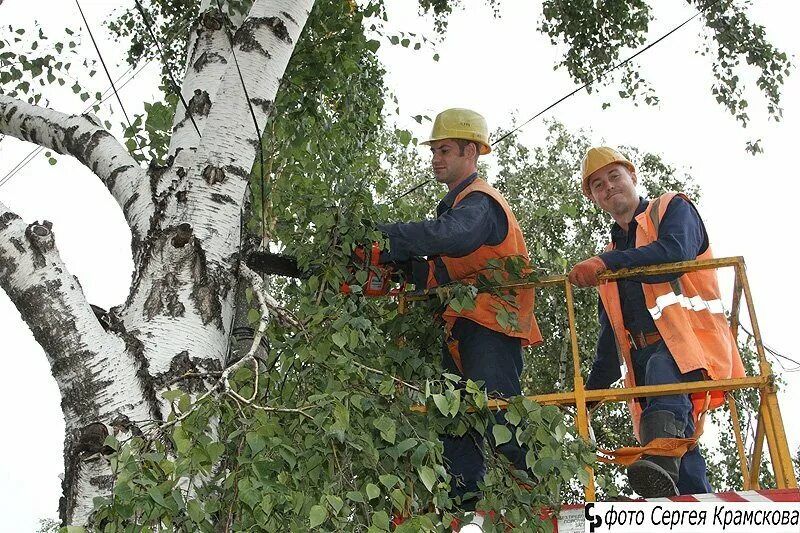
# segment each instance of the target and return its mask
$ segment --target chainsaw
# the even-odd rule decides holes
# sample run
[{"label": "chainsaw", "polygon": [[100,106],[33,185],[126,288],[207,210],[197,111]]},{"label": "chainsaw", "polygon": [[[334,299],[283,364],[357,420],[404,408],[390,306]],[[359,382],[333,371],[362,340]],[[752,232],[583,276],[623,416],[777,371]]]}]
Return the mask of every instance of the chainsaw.
[{"label": "chainsaw", "polygon": [[[368,297],[397,296],[404,292],[406,283],[402,270],[396,268],[391,264],[380,263],[380,247],[377,242],[373,242],[369,250],[362,246],[356,247],[349,268],[352,275],[357,270],[366,270],[368,276],[361,288],[362,294]],[[265,274],[276,275],[301,279],[305,279],[311,276],[313,272],[301,269],[298,265],[297,259],[291,256],[263,251],[256,251],[249,254],[246,260],[247,265],[253,270]],[[353,292],[351,285],[344,281],[339,288],[343,294],[349,294]],[[399,287],[392,287],[392,281],[399,281]]]}]

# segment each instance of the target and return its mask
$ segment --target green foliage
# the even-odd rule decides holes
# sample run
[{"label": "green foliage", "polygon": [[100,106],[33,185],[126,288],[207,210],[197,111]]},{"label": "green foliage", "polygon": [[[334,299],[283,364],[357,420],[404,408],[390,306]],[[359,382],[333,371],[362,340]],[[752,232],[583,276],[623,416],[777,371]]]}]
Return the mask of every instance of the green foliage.
[{"label": "green foliage", "polygon": [[[700,11],[705,26],[704,39],[699,52],[712,57],[712,73],[715,79],[711,94],[744,126],[748,125],[747,101],[744,97],[744,85],[741,79],[747,71],[743,65],[749,66],[758,75],[755,84],[765,98],[768,116],[777,120],[781,118],[780,91],[792,65],[786,54],[769,43],[763,27],[751,21],[743,7],[733,0],[706,1],[702,0],[686,0]],[[543,4],[543,20],[539,29],[550,37],[552,44],[566,44],[563,60],[557,66],[564,67],[575,81],[585,83],[594,79],[622,59],[622,53],[640,48],[646,42],[649,23],[653,19],[650,3],[640,0],[584,0],[568,2],[545,0]],[[651,88],[642,77],[635,63],[627,63],[620,72],[604,76],[593,84],[601,86],[619,85],[619,97],[637,99],[642,97],[648,105],[658,104],[658,99]],[[749,141],[746,149],[754,153],[762,150],[758,141]]]},{"label": "green foliage", "polygon": [[[0,94],[5,94],[11,97],[23,99],[32,104],[47,103],[43,90],[52,86],[67,87],[84,102],[90,101],[90,90],[85,87],[85,77],[92,77],[96,74],[95,61],[83,57],[79,52],[80,36],[70,29],[65,27],[65,36],[57,40],[48,37],[38,23],[34,23],[34,32],[10,26],[4,26],[0,35]],[[95,95],[94,108],[95,113],[99,110],[100,96]]]}]

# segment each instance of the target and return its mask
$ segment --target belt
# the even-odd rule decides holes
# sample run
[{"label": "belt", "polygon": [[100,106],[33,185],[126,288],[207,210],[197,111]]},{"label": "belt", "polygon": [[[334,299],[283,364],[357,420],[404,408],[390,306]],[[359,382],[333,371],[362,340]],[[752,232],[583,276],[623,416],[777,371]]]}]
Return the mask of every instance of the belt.
[{"label": "belt", "polygon": [[654,344],[661,341],[662,337],[658,331],[645,333],[646,332],[641,332],[633,333],[626,330],[626,332],[630,345],[633,350],[638,350]]}]

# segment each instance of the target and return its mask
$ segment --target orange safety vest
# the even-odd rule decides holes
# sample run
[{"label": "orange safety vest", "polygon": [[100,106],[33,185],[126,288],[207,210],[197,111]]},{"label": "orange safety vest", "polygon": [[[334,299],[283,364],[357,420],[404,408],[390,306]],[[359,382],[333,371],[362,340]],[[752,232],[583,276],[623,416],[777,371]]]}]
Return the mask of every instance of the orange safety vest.
[{"label": "orange safety vest", "polygon": [[[534,288],[524,288],[513,291],[513,298],[503,299],[499,295],[487,292],[481,292],[476,295],[474,310],[463,309],[457,312],[448,305],[442,316],[446,323],[448,333],[458,317],[462,317],[509,336],[522,339],[522,345],[539,345],[543,340],[534,315]],[[470,283],[476,281],[478,275],[482,274],[489,279],[495,279],[496,270],[489,268],[488,262],[493,259],[501,260],[513,257],[522,257],[526,263],[529,262],[528,252],[520,226],[506,201],[498,191],[479,177],[458,194],[453,203],[453,208],[470,193],[479,192],[488,195],[502,207],[508,222],[508,231],[504,240],[496,245],[483,245],[471,253],[460,257],[440,256],[451,280]],[[516,316],[517,320],[516,328],[504,327],[497,321],[497,313],[504,308],[508,313]],[[429,264],[428,287],[435,287],[437,282],[434,276],[434,264],[432,259]],[[509,274],[504,271],[499,271],[504,281],[509,279]]]},{"label": "orange safety vest", "polygon": [[[731,333],[720,294],[716,271],[708,269],[685,273],[670,283],[642,284],[646,305],[662,338],[682,373],[702,369],[709,380],[719,380],[743,377],[745,373],[736,342]],[[630,343],[624,326],[618,287],[616,281],[605,281],[597,288],[614,332],[620,357],[626,369],[625,382],[626,387],[636,386],[630,350]],[[670,202],[677,195],[689,201],[685,194],[670,192],[650,202],[644,212],[635,217],[637,223],[635,247],[647,246],[658,238],[658,228]],[[636,401],[629,400],[635,434],[638,438],[641,409]],[[703,409],[706,401],[706,393],[691,395],[695,420]],[[724,404],[724,392],[713,391],[707,408],[715,408]],[[702,260],[713,258],[710,246],[695,259]],[[613,250],[613,243],[608,244],[606,251]]]}]

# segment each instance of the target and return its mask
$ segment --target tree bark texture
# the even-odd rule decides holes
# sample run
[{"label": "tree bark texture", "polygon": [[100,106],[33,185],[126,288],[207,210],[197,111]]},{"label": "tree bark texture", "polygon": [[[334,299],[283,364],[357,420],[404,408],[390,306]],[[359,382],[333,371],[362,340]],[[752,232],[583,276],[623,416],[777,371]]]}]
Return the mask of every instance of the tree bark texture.
[{"label": "tree bark texture", "polygon": [[[56,248],[52,225],[48,222],[27,224],[0,202],[0,282],[45,351],[62,395],[62,407],[66,423],[64,492],[60,507],[61,519],[71,525],[88,524],[94,497],[108,494],[112,477],[102,444],[108,434],[123,438],[141,431],[144,424],[164,420],[169,407],[159,396],[174,379],[189,371],[219,371],[227,362],[241,250],[241,217],[248,181],[283,73],[313,4],[313,0],[255,0],[248,14],[233,21],[213,0],[203,0],[188,43],[185,77],[181,88],[189,107],[176,112],[167,166],[143,169],[93,115],[67,115],[0,95],[0,132],[77,158],[101,179],[120,206],[131,229],[135,269],[127,301],[105,312],[86,302],[78,280],[70,275]],[[191,393],[203,385],[186,383],[182,386]]]}]

